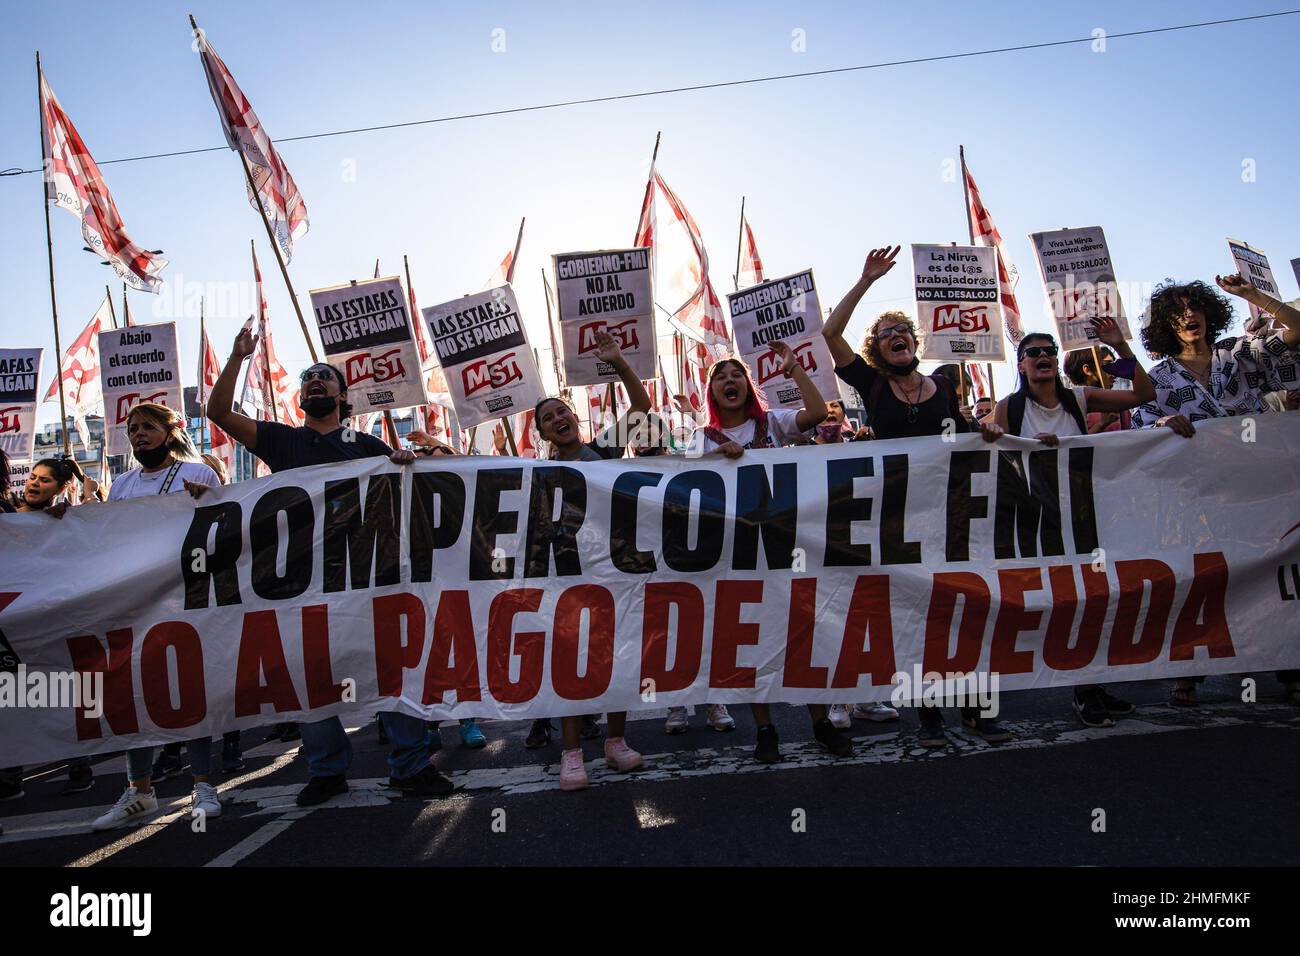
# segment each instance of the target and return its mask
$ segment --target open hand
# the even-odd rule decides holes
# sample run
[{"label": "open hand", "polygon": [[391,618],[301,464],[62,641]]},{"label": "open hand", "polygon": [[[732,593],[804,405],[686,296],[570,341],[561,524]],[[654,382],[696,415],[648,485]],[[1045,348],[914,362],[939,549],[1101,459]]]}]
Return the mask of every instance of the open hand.
[{"label": "open hand", "polygon": [[259,338],[252,330],[253,320],[251,316],[237,335],[232,346],[231,358],[242,359],[254,353]]},{"label": "open hand", "polygon": [[621,351],[617,342],[607,330],[603,330],[596,335],[594,351],[598,359],[604,362],[617,365],[622,359]]},{"label": "open hand", "polygon": [[1122,348],[1124,342],[1123,333],[1115,319],[1111,317],[1098,316],[1090,319],[1091,326],[1099,341],[1116,349]]},{"label": "open hand", "polygon": [[782,373],[788,378],[797,362],[797,359],[793,349],[786,343],[782,341],[775,341],[770,344],[771,349],[782,361]]},{"label": "open hand", "polygon": [[873,249],[869,252],[861,277],[869,282],[873,282],[882,277],[894,267],[896,258],[902,246],[896,246],[892,248],[888,247]]},{"label": "open hand", "polygon": [[1238,273],[1226,276],[1216,276],[1216,284],[1227,293],[1244,297],[1253,289],[1252,285]]}]

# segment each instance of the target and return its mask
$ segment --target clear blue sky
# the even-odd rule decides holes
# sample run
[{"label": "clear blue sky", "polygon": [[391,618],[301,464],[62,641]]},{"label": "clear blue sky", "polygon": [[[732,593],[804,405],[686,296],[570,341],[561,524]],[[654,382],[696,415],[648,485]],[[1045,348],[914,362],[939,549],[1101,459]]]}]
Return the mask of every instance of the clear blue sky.
[{"label": "clear blue sky", "polygon": [[[625,246],[632,240],[655,130],[663,130],[660,169],[697,218],[709,249],[718,292],[730,291],[741,194],[770,275],[814,267],[821,295],[832,304],[855,279],[868,247],[966,239],[961,185],[941,175],[960,144],[1022,276],[1018,294],[1028,328],[1049,327],[1027,233],[1068,225],[1104,225],[1121,281],[1152,284],[1168,276],[1209,279],[1231,267],[1224,237],[1243,238],[1269,253],[1285,298],[1297,295],[1288,260],[1300,256],[1297,105],[1300,16],[1108,42],[1103,54],[1086,44],[284,144],[281,150],[308,204],[312,226],[289,267],[305,307],[307,290],[371,275],[376,257],[389,275],[410,255],[416,293],[425,307],[478,289],[513,242],[519,216],[529,217],[516,284],[535,345],[546,345],[539,270],[553,252]],[[33,52],[40,48],[47,77],[98,160],[222,143],[219,125],[190,37],[185,13],[193,11],[274,137],[595,96],[1062,39],[1288,9],[1287,2],[955,3],[658,3],[650,4],[256,3],[195,1],[189,5],[46,2],[7,9],[0,41],[0,167],[40,165]],[[170,259],[163,295],[130,294],[139,321],[179,319],[185,374],[197,364],[197,310],[183,293],[211,283],[243,296],[208,318],[221,357],[251,303],[248,241],[257,238],[281,360],[295,371],[307,354],[234,154],[226,151],[103,167],[131,236]],[[0,177],[0,220],[4,225],[2,345],[47,347],[46,380],[54,367],[39,177]],[[113,273],[84,251],[74,218],[51,211],[64,345],[94,312]],[[854,333],[881,307],[910,307],[910,278],[902,265],[876,287],[855,316]],[[805,31],[806,53],[791,50],[795,29]],[[1255,182],[1241,179],[1245,159],[1254,160]],[[491,49],[497,28],[504,30],[506,52]],[[1012,380],[1004,366],[998,392]]]}]

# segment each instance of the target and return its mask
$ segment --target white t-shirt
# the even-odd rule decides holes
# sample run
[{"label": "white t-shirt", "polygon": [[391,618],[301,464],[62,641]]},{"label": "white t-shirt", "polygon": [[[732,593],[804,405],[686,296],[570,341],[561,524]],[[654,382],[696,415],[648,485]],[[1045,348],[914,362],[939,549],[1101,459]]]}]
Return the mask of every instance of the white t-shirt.
[{"label": "white t-shirt", "polygon": [[[1056,408],[1048,408],[1039,404],[1030,396],[1026,396],[1025,408],[1020,437],[1032,438],[1039,433],[1050,433],[1062,437],[1086,434],[1078,428],[1078,424],[1062,404],[1058,404]],[[1086,391],[1083,387],[1071,387],[1085,421],[1089,410],[1087,406]]]},{"label": "white t-shirt", "polygon": [[[108,501],[124,500],[160,494],[162,486],[170,470],[170,466],[151,473],[145,473],[139,466],[114,479],[108,495]],[[184,480],[212,487],[219,487],[221,483],[215,472],[205,462],[179,462],[179,468],[167,493],[184,492]]]},{"label": "white t-shirt", "polygon": [[[773,409],[768,411],[767,429],[769,437],[774,447],[781,447],[789,444],[798,438],[810,434],[799,429],[796,421],[799,410],[791,409]],[[746,449],[751,447],[755,437],[755,422],[748,418],[744,423],[736,427],[719,429],[728,439],[736,442]],[[688,446],[687,455],[694,456],[705,454],[717,448],[719,444],[713,441],[706,435],[704,426],[699,426],[693,431]]]}]

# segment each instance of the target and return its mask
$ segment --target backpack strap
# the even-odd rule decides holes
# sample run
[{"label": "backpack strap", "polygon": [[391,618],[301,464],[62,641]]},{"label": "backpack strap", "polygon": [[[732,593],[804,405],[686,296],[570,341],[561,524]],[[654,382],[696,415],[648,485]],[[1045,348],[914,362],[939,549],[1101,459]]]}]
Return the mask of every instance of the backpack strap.
[{"label": "backpack strap", "polygon": [[755,429],[754,436],[751,442],[750,447],[754,449],[772,447],[773,444],[769,436],[768,423],[768,414],[764,413],[761,418],[755,421]]},{"label": "backpack strap", "polygon": [[1009,434],[1020,437],[1026,405],[1026,394],[1018,390],[1008,396],[1007,403]]},{"label": "backpack strap", "polygon": [[1088,435],[1086,419],[1080,407],[1076,396],[1072,388],[1067,388],[1060,392],[1060,398],[1063,406],[1077,424],[1082,435]]},{"label": "backpack strap", "polygon": [[703,430],[705,436],[718,447],[732,440],[719,429],[711,426],[706,426]]}]

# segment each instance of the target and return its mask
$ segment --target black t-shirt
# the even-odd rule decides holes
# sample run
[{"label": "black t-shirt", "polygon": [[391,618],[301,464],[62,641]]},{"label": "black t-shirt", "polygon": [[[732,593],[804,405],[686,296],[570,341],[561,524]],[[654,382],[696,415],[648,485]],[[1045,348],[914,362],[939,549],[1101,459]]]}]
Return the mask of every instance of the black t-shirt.
[{"label": "black t-shirt", "polygon": [[[294,468],[326,464],[377,456],[389,457],[394,451],[386,443],[372,435],[345,428],[326,434],[321,434],[306,426],[296,427],[269,421],[258,421],[255,455],[265,463],[274,473]],[[350,433],[351,441],[345,440],[345,435]]]},{"label": "black t-shirt", "polygon": [[859,355],[849,364],[835,369],[836,376],[857,390],[867,407],[868,423],[877,439],[887,439],[939,435],[944,434],[945,420],[953,420],[955,432],[970,432],[972,427],[960,411],[958,399],[949,381],[937,372],[929,376],[936,386],[935,393],[928,399],[916,405],[915,421],[908,421],[909,405],[896,396],[886,380],[876,383],[884,374],[873,368]]}]

